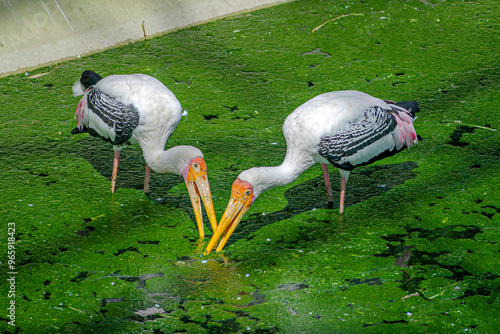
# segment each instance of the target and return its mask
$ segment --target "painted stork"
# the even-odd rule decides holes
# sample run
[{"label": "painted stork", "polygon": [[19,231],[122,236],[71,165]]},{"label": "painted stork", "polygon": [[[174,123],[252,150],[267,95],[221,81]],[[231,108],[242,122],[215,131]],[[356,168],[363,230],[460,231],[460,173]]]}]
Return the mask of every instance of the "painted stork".
[{"label": "painted stork", "polygon": [[182,114],[181,105],[175,96],[168,88],[155,78],[143,74],[121,75],[113,75],[103,78],[98,74],[92,71],[87,70],[82,73],[80,80],[74,83],[73,92],[75,96],[83,95],[78,104],[75,113],[77,121],[77,127],[72,130],[72,134],[88,132],[92,136],[98,137],[113,144],[114,150],[114,160],[111,185],[111,192],[114,193],[119,160],[120,150],[130,144],[140,144],[146,163],[146,171],[144,191],[149,192],[150,169],[160,173],[173,173],[183,176],[188,189],[199,231],[200,237],[204,238],[204,231],[200,198],[205,207],[212,229],[216,230],[217,224],[210,188],[207,177],[207,168],[201,150],[192,146],[177,146],[165,151],[166,141],[173,132],[180,121]]},{"label": "painted stork", "polygon": [[216,250],[221,251],[227,241],[251,205],[261,193],[274,187],[287,185],[297,179],[300,174],[316,163],[322,163],[328,202],[333,202],[328,169],[328,163],[339,168],[341,178],[340,213],[343,214],[346,184],[350,171],[356,167],[369,164],[375,161],[394,154],[417,143],[419,139],[413,125],[415,114],[419,110],[418,103],[410,101],[397,103],[379,99],[358,91],[337,91],[319,95],[301,105],[288,116],[283,125],[283,132],[287,145],[286,155],[282,164],[275,167],[258,167],[243,171],[233,183],[230,200],[216,231],[212,237],[204,254],[209,254],[221,238]]}]

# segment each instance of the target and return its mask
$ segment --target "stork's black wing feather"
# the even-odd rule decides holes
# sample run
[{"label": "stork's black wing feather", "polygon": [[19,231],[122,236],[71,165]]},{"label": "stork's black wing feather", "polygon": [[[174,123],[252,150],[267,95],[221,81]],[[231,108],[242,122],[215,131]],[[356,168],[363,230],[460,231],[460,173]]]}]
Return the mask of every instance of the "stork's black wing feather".
[{"label": "stork's black wing feather", "polygon": [[[397,153],[381,145],[377,145],[380,140],[392,133],[397,126],[397,124],[391,112],[380,107],[372,107],[366,111],[362,119],[358,122],[354,123],[345,130],[330,136],[323,137],[319,143],[318,152],[331,163],[336,167],[347,170],[352,170],[355,166],[365,165],[382,158]],[[373,149],[373,156],[368,156],[364,155],[364,159],[356,156],[360,151],[371,146]]]},{"label": "stork's black wing feather", "polygon": [[98,89],[95,88],[88,92],[87,97],[88,109],[96,115],[104,123],[110,128],[114,130],[115,138],[109,138],[109,133],[100,133],[98,126],[94,126],[91,124],[86,124],[90,134],[111,142],[115,145],[125,144],[131,137],[134,130],[139,124],[139,114],[137,110],[132,104],[128,105],[125,105],[116,99],[104,93]]}]

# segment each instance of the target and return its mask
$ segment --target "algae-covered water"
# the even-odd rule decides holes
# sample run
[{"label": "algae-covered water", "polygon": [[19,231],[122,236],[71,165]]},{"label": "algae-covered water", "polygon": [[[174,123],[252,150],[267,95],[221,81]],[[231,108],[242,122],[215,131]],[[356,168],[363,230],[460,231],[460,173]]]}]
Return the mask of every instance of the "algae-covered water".
[{"label": "algae-covered water", "polygon": [[[14,333],[497,333],[499,324],[500,238],[500,125],[499,2],[492,0],[470,1],[307,1],[296,1],[186,29],[53,66],[0,79],[1,270],[0,331]],[[87,135],[70,136],[77,99],[71,96],[71,86],[85,68],[106,75],[138,72],[152,75],[166,84],[177,96],[187,113],[166,145],[194,145],[204,151],[218,219],[227,205],[231,184],[240,171],[255,166],[278,165],[287,151],[280,125],[294,108],[322,92],[354,88],[384,99],[419,101],[422,110],[414,126],[425,140],[412,149],[353,172],[348,182],[345,215],[338,216],[339,175],[333,168],[334,208],[327,207],[320,166],[314,166],[289,185],[263,193],[251,208],[222,253],[202,254],[209,238],[200,241],[186,188],[181,177],[152,173],[150,197],[142,192],[145,164],[138,146],[122,151],[116,194],[109,193],[113,147]]]}]

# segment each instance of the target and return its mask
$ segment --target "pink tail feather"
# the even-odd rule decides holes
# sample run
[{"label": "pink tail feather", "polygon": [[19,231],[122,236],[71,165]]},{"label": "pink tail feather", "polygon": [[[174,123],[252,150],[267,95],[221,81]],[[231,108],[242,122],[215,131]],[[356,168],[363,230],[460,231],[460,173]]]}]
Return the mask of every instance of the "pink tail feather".
[{"label": "pink tail feather", "polygon": [[87,104],[87,94],[92,88],[88,89],[87,89],[77,105],[75,112],[75,117],[77,120],[77,129],[82,130],[84,125],[83,122],[84,115]]},{"label": "pink tail feather", "polygon": [[413,119],[406,111],[393,109],[394,112],[392,113],[397,123],[397,128],[394,134],[394,137],[396,144],[397,149],[400,149],[404,144],[409,148],[418,142],[416,131],[413,124]]}]

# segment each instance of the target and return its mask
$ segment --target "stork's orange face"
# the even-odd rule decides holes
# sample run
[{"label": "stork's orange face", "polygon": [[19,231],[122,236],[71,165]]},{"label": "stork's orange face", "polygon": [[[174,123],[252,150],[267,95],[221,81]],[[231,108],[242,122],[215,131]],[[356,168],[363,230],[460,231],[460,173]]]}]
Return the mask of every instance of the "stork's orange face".
[{"label": "stork's orange face", "polygon": [[231,198],[221,220],[217,229],[211,239],[206,249],[205,254],[209,254],[215,246],[218,240],[222,237],[219,244],[216,249],[216,251],[221,251],[229,238],[243,217],[250,207],[254,200],[254,195],[253,186],[249,183],[238,178],[234,182],[232,186]]},{"label": "stork's orange face", "polygon": [[200,238],[204,238],[204,229],[202,216],[201,201],[203,202],[207,214],[213,230],[214,232],[217,228],[217,223],[209,184],[207,176],[207,167],[203,157],[196,157],[191,160],[188,167],[184,170],[183,174],[191,200],[200,236]]}]

